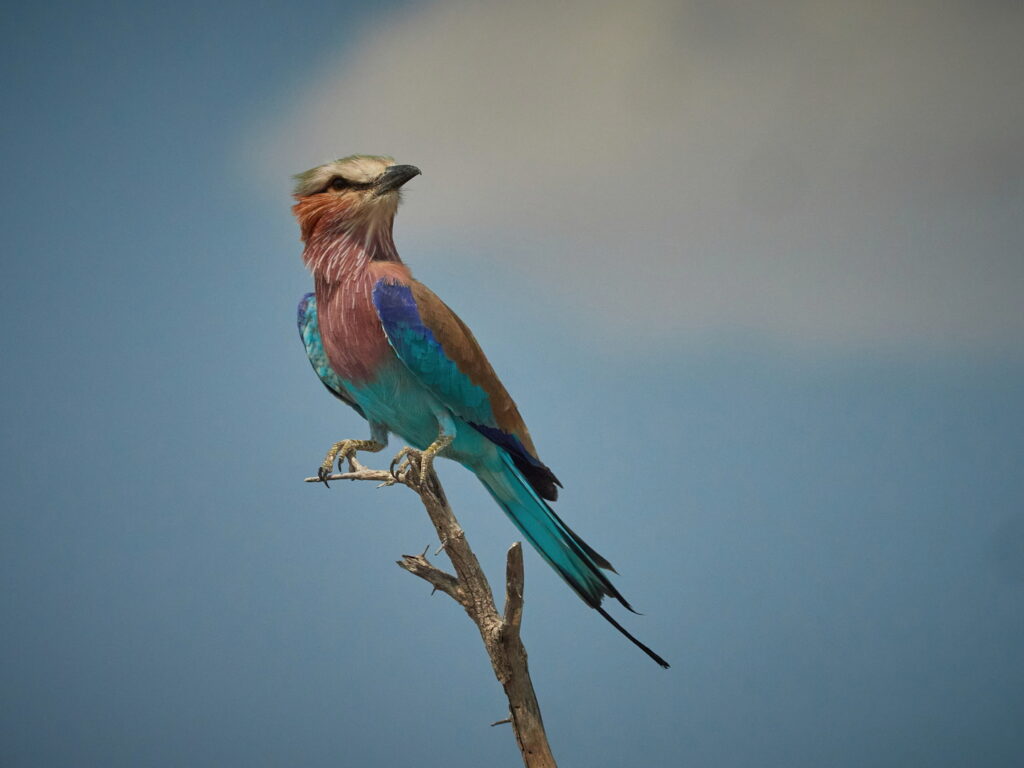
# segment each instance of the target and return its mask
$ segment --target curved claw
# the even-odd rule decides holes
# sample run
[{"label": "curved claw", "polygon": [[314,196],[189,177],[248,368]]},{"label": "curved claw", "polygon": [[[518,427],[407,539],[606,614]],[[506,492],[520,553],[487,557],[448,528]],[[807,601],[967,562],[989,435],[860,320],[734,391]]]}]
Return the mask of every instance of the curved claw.
[{"label": "curved claw", "polygon": [[454,435],[448,434],[441,434],[428,448],[419,453],[419,483],[425,484],[431,472],[433,463],[436,456],[447,448],[454,440]]},{"label": "curved claw", "polygon": [[[417,471],[417,480],[420,485],[424,485],[430,473],[435,456],[449,446],[454,441],[454,436],[442,434],[438,439],[424,450],[420,451],[408,446],[402,448],[391,462],[390,472],[396,481],[400,479],[399,475],[411,469]],[[395,465],[399,465],[397,471]],[[399,464],[403,459],[403,463]]]},{"label": "curved claw", "polygon": [[353,458],[358,451],[362,450],[370,452],[376,452],[383,449],[384,444],[374,440],[365,441],[355,440],[343,440],[332,445],[316,474],[324,486],[330,488],[326,478],[331,474],[336,459],[339,473],[345,473],[344,462]]},{"label": "curved claw", "polygon": [[[401,465],[400,463],[403,459],[411,463],[410,459],[412,455],[419,452],[407,446],[399,451],[392,460],[389,469],[390,474],[394,477],[396,481],[399,480],[399,473],[396,469],[396,465]],[[399,466],[399,472],[402,467]]]}]

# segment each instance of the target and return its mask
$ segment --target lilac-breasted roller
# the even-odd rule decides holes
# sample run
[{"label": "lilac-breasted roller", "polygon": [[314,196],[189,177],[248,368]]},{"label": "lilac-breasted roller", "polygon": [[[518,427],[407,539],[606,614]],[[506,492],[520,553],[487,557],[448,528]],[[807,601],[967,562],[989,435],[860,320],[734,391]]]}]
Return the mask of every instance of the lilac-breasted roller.
[{"label": "lilac-breasted roller", "polygon": [[391,158],[357,155],[319,166],[297,176],[294,210],[305,246],[302,258],[314,276],[315,293],[305,296],[299,306],[299,327],[311,364],[328,389],[370,422],[370,440],[345,440],[333,445],[321,467],[320,478],[357,451],[379,452],[385,448],[390,432],[399,435],[420,453],[421,472],[426,473],[436,455],[454,459],[474,473],[528,541],[582,599],[662,667],[669,667],[665,660],[634,637],[601,607],[605,595],[633,610],[602,570],[614,571],[610,563],[569,528],[546,503],[557,498],[558,479],[541,460],[522,417],[466,324],[428,288],[414,279],[398,254],[391,234],[402,186],[421,172],[414,166],[396,164]]}]

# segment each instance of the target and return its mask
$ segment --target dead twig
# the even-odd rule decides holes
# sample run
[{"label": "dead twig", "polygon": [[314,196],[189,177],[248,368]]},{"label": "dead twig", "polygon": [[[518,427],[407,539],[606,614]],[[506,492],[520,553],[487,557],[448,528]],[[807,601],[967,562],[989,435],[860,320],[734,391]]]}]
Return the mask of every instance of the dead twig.
[{"label": "dead twig", "polygon": [[[434,591],[444,592],[462,606],[479,631],[496,677],[508,697],[510,717],[491,724],[511,723],[526,768],[557,768],[549,746],[539,707],[529,674],[526,651],[519,636],[523,610],[524,567],[521,544],[516,542],[508,550],[506,565],[506,583],[504,613],[498,614],[491,588],[448,502],[433,468],[421,484],[415,462],[396,477],[387,471],[368,469],[354,457],[349,457],[350,471],[328,475],[325,480],[359,480],[377,482],[384,486],[399,484],[407,486],[418,495],[436,531],[443,550],[451,562],[455,575],[438,568],[426,559],[426,550],[420,555],[403,555],[397,565],[431,584]],[[320,477],[309,477],[305,482],[322,482]]]}]

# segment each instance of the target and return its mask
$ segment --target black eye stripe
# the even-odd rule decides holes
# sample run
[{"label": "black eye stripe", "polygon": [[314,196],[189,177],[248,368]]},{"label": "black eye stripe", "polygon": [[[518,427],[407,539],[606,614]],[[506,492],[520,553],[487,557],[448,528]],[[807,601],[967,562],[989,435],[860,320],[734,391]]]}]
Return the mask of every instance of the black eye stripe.
[{"label": "black eye stripe", "polygon": [[361,189],[367,189],[373,184],[356,182],[349,180],[341,176],[335,176],[329,180],[327,184],[321,192],[325,192],[330,190]]}]

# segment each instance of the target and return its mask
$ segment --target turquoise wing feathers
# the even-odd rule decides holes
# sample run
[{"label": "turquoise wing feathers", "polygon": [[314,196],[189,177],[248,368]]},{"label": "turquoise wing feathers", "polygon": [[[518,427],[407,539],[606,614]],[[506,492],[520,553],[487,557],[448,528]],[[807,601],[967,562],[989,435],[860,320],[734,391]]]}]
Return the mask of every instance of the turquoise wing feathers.
[{"label": "turquoise wing feathers", "polygon": [[525,424],[514,402],[505,389],[470,331],[447,305],[423,285],[415,281],[408,285],[381,279],[374,287],[373,300],[384,331],[397,356],[445,406],[492,442],[508,452],[515,464],[542,498],[555,501],[560,483],[551,470],[539,459]]},{"label": "turquoise wing feathers", "polygon": [[410,287],[381,281],[374,288],[374,303],[389,341],[398,356],[409,369],[455,413],[466,422],[497,427],[489,397],[486,391],[471,380],[446,351],[433,329],[425,324]]}]

